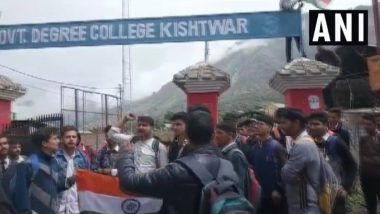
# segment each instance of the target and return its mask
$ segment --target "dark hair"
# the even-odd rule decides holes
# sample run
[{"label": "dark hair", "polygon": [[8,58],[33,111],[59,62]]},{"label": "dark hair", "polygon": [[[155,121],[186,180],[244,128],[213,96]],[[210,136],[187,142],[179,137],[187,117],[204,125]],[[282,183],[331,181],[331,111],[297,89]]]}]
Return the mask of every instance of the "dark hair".
[{"label": "dark hair", "polygon": [[244,127],[244,126],[248,126],[251,122],[250,120],[245,120],[240,122],[237,124],[238,129],[239,128]]},{"label": "dark hair", "polygon": [[362,119],[369,121],[373,123],[376,123],[376,119],[374,114],[366,114],[362,116]]},{"label": "dark hair", "polygon": [[197,105],[196,105],[189,107],[188,108],[188,113],[195,111],[203,111],[208,113],[211,114],[211,112],[209,108],[205,105],[201,104]]},{"label": "dark hair", "polygon": [[264,114],[259,114],[255,116],[254,119],[256,119],[258,121],[263,122],[268,125],[271,126],[275,125],[274,124],[274,121],[272,117],[268,115]]},{"label": "dark hair", "polygon": [[142,122],[147,123],[151,126],[154,127],[154,119],[152,117],[146,116],[139,116],[138,119],[138,123]]},{"label": "dark hair", "polygon": [[300,109],[292,108],[282,108],[278,118],[283,118],[294,122],[295,121],[299,121],[302,128],[304,128],[306,123],[306,119],[303,114],[301,110]]},{"label": "dark hair", "polygon": [[62,126],[61,133],[61,137],[63,137],[66,132],[70,131],[74,131],[78,133],[78,129],[76,127],[72,126],[64,126],[63,128]]},{"label": "dark hair", "polygon": [[185,112],[178,112],[174,114],[170,119],[171,122],[172,120],[172,122],[176,120],[180,120],[186,123],[187,119],[187,113]]},{"label": "dark hair", "polygon": [[40,148],[43,142],[47,142],[53,135],[59,135],[59,133],[57,129],[52,127],[45,127],[43,128],[42,128],[33,133],[32,138],[32,143],[38,147],[39,148]]},{"label": "dark hair", "polygon": [[112,127],[111,125],[107,125],[104,129],[103,131],[105,135],[106,134],[107,134]]},{"label": "dark hair", "polygon": [[214,129],[213,119],[212,118],[210,114],[204,111],[199,110],[197,111],[193,111],[189,113],[188,114],[188,119],[186,123],[187,130],[186,131],[189,139],[192,143],[199,144],[205,144],[210,143],[213,135]]},{"label": "dark hair", "polygon": [[77,145],[79,145],[81,141],[81,136],[78,130],[75,126],[64,126],[61,131],[61,137],[63,137],[64,136],[66,132],[71,131],[75,131],[77,135],[77,139],[78,139]]},{"label": "dark hair", "polygon": [[376,118],[380,117],[380,113],[375,113],[374,116]]},{"label": "dark hair", "polygon": [[287,108],[283,107],[284,108],[278,108],[275,112],[274,116],[277,120],[278,119],[282,117],[282,113],[285,111],[286,111]]},{"label": "dark hair", "polygon": [[328,123],[328,115],[324,112],[313,112],[315,113],[311,113],[308,117],[307,119],[308,121],[315,120],[316,120],[324,124],[325,125],[329,124]]},{"label": "dark hair", "polygon": [[159,136],[155,135],[153,137],[154,139],[159,141],[162,142],[161,138]]},{"label": "dark hair", "polygon": [[230,121],[225,121],[221,123],[220,123],[215,127],[218,129],[220,129],[226,132],[230,132],[234,134],[235,136],[236,132],[236,127],[234,123]]},{"label": "dark hair", "polygon": [[329,113],[333,113],[338,115],[339,119],[340,118],[342,113],[342,109],[337,107],[333,108],[330,108],[328,111]]},{"label": "dark hair", "polygon": [[11,139],[8,138],[8,144],[11,145],[15,145],[20,144],[21,146],[21,142],[17,140]]}]

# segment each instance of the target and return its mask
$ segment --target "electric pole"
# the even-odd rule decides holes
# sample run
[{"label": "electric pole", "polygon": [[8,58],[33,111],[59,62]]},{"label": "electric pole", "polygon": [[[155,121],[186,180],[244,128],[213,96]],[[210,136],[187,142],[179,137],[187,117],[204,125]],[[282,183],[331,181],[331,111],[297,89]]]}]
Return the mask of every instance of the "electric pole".
[{"label": "electric pole", "polygon": [[378,0],[372,0],[372,4],[374,16],[374,23],[376,38],[375,36],[376,40],[377,54],[379,54],[380,56],[380,19],[379,8],[379,4]]},{"label": "electric pole", "polygon": [[209,54],[210,48],[209,50],[209,45],[208,41],[205,41],[205,45],[204,58],[204,62],[207,64],[209,60]]},{"label": "electric pole", "polygon": [[[122,82],[121,99],[121,103],[122,109],[127,108],[128,111],[131,111],[132,93],[132,77],[131,54],[131,50],[129,46],[122,45]],[[131,17],[130,16],[130,0],[121,0],[122,2],[122,17],[123,19]]]}]

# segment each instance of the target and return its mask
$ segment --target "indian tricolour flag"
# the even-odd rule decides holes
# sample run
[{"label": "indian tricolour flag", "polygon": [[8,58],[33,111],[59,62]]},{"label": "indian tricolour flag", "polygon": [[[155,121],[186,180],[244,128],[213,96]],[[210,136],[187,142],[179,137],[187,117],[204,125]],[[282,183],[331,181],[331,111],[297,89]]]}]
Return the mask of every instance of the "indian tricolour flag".
[{"label": "indian tricolour flag", "polygon": [[162,200],[153,198],[133,196],[133,195],[122,192],[119,187],[119,182],[117,177],[107,176],[85,170],[78,170],[77,175],[77,186],[79,201],[79,206],[82,213],[116,214],[138,214],[158,212],[162,205]]}]

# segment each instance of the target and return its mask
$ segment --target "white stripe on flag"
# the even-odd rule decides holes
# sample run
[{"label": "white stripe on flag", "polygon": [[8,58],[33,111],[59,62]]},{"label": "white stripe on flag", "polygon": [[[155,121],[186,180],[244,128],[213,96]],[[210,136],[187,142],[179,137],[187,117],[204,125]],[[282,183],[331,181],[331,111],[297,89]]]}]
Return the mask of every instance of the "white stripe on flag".
[{"label": "white stripe on flag", "polygon": [[139,197],[134,198],[126,199],[118,197],[101,194],[96,193],[88,191],[79,191],[78,194],[80,211],[82,212],[87,211],[106,214],[123,214],[134,213],[141,214],[158,212],[162,205],[162,199],[144,198],[137,198]]}]

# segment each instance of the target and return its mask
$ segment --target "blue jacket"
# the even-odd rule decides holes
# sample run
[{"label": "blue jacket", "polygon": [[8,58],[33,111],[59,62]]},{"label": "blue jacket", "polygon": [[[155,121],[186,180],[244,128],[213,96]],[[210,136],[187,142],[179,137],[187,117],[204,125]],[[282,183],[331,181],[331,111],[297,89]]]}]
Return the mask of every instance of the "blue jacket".
[{"label": "blue jacket", "polygon": [[[75,152],[74,161],[74,165],[75,169],[90,169],[90,164],[88,159],[87,158],[80,150],[76,150]],[[61,176],[65,177],[66,175],[68,163],[64,155],[64,150],[62,149],[60,149],[56,152],[55,157],[57,159],[59,166],[63,169],[59,172],[63,174]]]},{"label": "blue jacket", "polygon": [[32,155],[24,162],[17,165],[15,179],[16,183],[12,200],[15,206],[17,214],[29,214],[33,211],[39,213],[50,214],[57,213],[59,206],[58,196],[59,192],[64,190],[73,185],[74,181],[61,176],[59,172],[62,171],[56,159],[52,156],[47,155],[41,152]]},{"label": "blue jacket", "polygon": [[112,168],[110,169],[116,168],[117,157],[117,151],[115,151],[111,149],[109,149],[108,144],[101,148],[101,149],[98,153],[96,159],[96,166],[92,168],[97,169],[103,169]]},{"label": "blue jacket", "polygon": [[261,143],[256,143],[250,152],[248,160],[252,166],[255,172],[257,179],[260,184],[262,188],[262,197],[265,199],[270,199],[273,191],[277,191],[280,193],[284,193],[283,188],[281,180],[281,170],[286,161],[287,153],[285,149],[278,142],[272,138],[271,138]]}]

